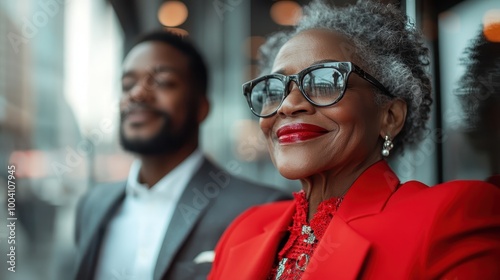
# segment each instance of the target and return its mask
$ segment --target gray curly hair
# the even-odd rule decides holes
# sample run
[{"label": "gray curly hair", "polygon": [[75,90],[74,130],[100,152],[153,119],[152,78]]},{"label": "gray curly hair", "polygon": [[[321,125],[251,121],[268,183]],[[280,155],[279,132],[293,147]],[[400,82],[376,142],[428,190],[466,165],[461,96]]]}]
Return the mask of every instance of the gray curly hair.
[{"label": "gray curly hair", "polygon": [[[426,125],[430,115],[430,108],[432,103],[431,92],[431,82],[427,67],[429,63],[429,51],[421,34],[396,7],[368,1],[360,1],[355,5],[339,8],[333,7],[321,1],[314,1],[303,8],[303,18],[293,30],[280,32],[270,36],[260,49],[260,69],[263,75],[269,73],[277,53],[286,42],[301,31],[312,29],[325,29],[342,34],[353,43],[346,50],[363,62],[363,67],[378,80],[394,95],[407,102],[407,115],[403,129],[393,141],[395,147],[391,155],[402,152],[406,146],[414,146],[422,140],[427,130]],[[386,100],[385,96],[378,94],[377,101],[380,105]]]}]

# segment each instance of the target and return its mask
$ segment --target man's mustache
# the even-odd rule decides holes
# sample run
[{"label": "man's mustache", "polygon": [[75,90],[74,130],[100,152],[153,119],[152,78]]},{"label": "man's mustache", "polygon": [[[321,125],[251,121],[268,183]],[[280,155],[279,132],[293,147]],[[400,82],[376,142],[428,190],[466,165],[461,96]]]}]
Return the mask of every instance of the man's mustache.
[{"label": "man's mustache", "polygon": [[150,113],[157,115],[169,117],[170,116],[168,113],[154,107],[150,105],[146,104],[134,103],[136,104],[132,104],[121,110],[120,115],[120,116],[122,120],[128,115],[137,111],[147,111]]}]

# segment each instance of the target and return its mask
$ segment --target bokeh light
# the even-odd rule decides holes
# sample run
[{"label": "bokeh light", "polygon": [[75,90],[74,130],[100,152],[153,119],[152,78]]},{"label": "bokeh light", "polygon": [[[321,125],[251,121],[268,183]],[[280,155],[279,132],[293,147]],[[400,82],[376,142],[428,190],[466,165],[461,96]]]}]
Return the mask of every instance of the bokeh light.
[{"label": "bokeh light", "polygon": [[483,23],[485,26],[493,24],[500,24],[500,9],[491,9],[486,12],[483,17]]},{"label": "bokeh light", "polygon": [[488,41],[493,42],[500,43],[500,23],[496,23],[494,24],[490,24],[486,26],[484,26],[483,32],[485,36]]},{"label": "bokeh light", "polygon": [[300,5],[296,2],[292,1],[278,1],[272,5],[270,12],[271,17],[277,24],[287,26],[291,26],[296,25],[299,21],[302,15],[302,9]]},{"label": "bokeh light", "polygon": [[158,19],[161,24],[165,26],[171,27],[175,27],[180,25],[185,22],[188,16],[188,10],[185,4],[179,1],[165,1],[161,6],[158,12]]},{"label": "bokeh light", "polygon": [[483,32],[487,40],[488,40],[492,42],[500,42],[500,9],[491,9],[493,10],[488,10],[483,17],[483,25],[484,27]]}]

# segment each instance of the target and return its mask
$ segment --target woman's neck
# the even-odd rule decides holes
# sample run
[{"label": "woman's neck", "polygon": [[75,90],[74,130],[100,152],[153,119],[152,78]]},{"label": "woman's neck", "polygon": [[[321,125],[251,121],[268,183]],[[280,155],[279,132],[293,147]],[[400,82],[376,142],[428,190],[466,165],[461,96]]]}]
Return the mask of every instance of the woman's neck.
[{"label": "woman's neck", "polygon": [[316,212],[320,203],[333,197],[339,198],[344,196],[359,176],[370,166],[381,159],[381,157],[374,157],[366,160],[360,164],[348,165],[328,170],[311,176],[301,180],[302,186],[309,204],[308,215],[308,221],[310,221]]}]

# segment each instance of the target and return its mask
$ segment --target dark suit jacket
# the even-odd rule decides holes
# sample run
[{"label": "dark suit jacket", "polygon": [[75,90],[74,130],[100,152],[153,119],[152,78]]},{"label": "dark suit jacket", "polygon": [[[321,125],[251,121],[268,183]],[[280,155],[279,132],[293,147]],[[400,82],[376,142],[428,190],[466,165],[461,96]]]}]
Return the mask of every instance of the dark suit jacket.
[{"label": "dark suit jacket", "polygon": [[[333,279],[352,280],[356,279],[387,280],[431,279],[496,280],[500,278],[500,190],[492,185],[479,181],[452,181],[431,188],[414,180],[401,185],[396,176],[384,161],[380,161],[369,168],[354,182],[318,244],[301,279]],[[285,237],[295,211],[294,202],[279,202],[252,208],[237,218],[227,230],[218,244],[210,280],[263,280],[267,278],[275,261],[279,247]]]},{"label": "dark suit jacket", "polygon": [[[154,273],[154,280],[165,279],[173,280],[188,279],[205,279],[211,267],[212,262],[196,264],[192,261],[202,252],[213,251],[218,240],[226,228],[234,218],[252,205],[291,198],[289,195],[277,190],[253,184],[230,175],[205,159],[203,164],[190,181],[180,199],[166,232],[156,265]],[[125,182],[94,187],[80,202],[77,213],[76,235],[77,253],[77,268],[75,280],[93,279],[94,274],[99,255],[101,241],[108,223],[125,196]]]}]

